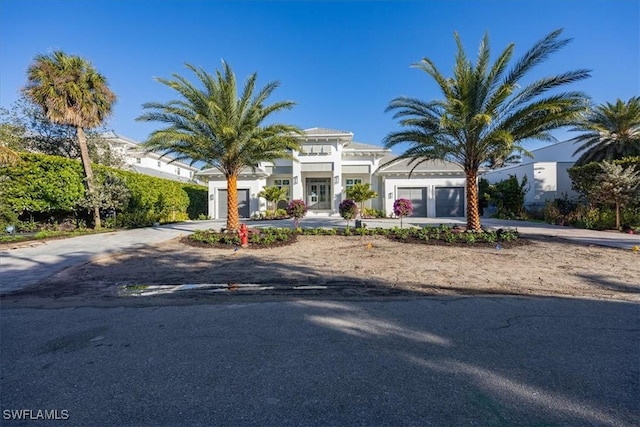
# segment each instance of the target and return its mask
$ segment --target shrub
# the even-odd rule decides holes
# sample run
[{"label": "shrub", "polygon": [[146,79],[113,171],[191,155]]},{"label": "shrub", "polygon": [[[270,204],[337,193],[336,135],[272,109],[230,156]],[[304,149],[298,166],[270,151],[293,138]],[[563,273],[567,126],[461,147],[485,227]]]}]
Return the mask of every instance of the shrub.
[{"label": "shrub", "polygon": [[354,218],[355,218],[358,212],[358,208],[356,202],[350,199],[346,199],[340,203],[339,208],[339,212],[341,216],[347,221],[347,228],[349,228],[349,221]]},{"label": "shrub", "polygon": [[411,215],[413,212],[413,208],[412,204],[410,200],[403,198],[395,200],[393,207],[393,211],[396,216],[400,217],[401,221],[401,229],[402,227],[402,221],[403,217]]},{"label": "shrub", "polygon": [[286,211],[289,216],[294,218],[294,227],[297,228],[300,220],[307,214],[308,208],[303,200],[296,199],[298,200],[293,200],[289,202],[287,206]]}]

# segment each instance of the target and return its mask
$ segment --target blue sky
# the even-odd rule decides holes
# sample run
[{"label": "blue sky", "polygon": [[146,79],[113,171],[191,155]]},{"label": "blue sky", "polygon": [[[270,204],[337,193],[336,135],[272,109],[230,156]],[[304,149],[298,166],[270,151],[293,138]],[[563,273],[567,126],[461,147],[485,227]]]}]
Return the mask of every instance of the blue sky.
[{"label": "blue sky", "polygon": [[[423,72],[409,66],[426,56],[434,60],[444,74],[449,75],[455,54],[454,31],[459,33],[470,57],[474,57],[484,32],[489,32],[493,52],[498,53],[509,43],[516,43],[516,58],[553,29],[564,28],[564,35],[574,41],[535,70],[531,78],[582,68],[592,69],[592,77],[571,87],[588,93],[596,103],[640,95],[640,2],[636,0],[539,0],[533,1],[471,0],[371,2],[361,1],[286,1],[234,2],[158,0],[150,1],[0,0],[0,106],[7,108],[17,99],[26,81],[25,72],[36,54],[60,50],[87,58],[107,79],[118,100],[107,126],[123,135],[142,142],[158,125],[136,122],[144,102],[176,99],[175,93],[155,81],[153,77],[170,77],[174,72],[196,81],[184,65],[185,61],[214,73],[224,59],[232,66],[239,81],[257,71],[260,87],[273,79],[282,83],[270,100],[292,99],[299,105],[275,118],[305,128],[319,126],[351,131],[358,142],[377,144],[398,125],[384,110],[393,97],[404,95],[430,100],[441,97],[435,83]],[[525,147],[535,149],[541,144],[529,143]]]}]

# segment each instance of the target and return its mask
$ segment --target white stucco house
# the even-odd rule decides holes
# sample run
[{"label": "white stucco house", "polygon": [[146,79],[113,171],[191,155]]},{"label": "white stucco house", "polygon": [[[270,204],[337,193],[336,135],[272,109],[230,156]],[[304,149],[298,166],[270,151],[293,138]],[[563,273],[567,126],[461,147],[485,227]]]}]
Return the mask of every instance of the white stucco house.
[{"label": "white stucco house", "polygon": [[152,152],[146,152],[140,147],[139,142],[110,131],[100,135],[106,140],[113,151],[123,158],[126,168],[141,174],[188,183],[200,183],[195,173],[200,169],[178,161],[171,162],[172,158]]},{"label": "white stucco house", "polygon": [[567,170],[574,165],[579,156],[573,155],[577,147],[571,140],[565,141],[531,151],[532,157],[525,157],[522,163],[507,166],[486,172],[481,176],[491,183],[495,183],[507,179],[511,176],[516,176],[520,182],[526,174],[529,185],[529,189],[525,197],[525,208],[542,207],[546,201],[566,196],[571,199],[578,195],[572,190],[572,182],[568,174]]},{"label": "white stucco house", "polygon": [[[367,202],[367,206],[392,214],[394,201],[401,197],[411,199],[414,205],[414,216],[431,217],[464,217],[466,212],[465,199],[465,177],[461,168],[453,163],[438,161],[427,162],[416,168],[409,177],[412,168],[406,162],[388,163],[395,158],[386,148],[353,141],[353,133],[345,131],[315,127],[304,131],[300,151],[293,151],[294,160],[281,159],[271,163],[262,163],[254,169],[246,168],[238,178],[238,197],[240,218],[249,218],[258,212],[266,210],[266,201],[257,196],[265,186],[277,186],[288,188],[288,200],[303,199],[309,207],[309,215],[338,215],[339,204],[346,198],[346,190],[356,183],[369,183],[378,194],[377,198]],[[207,179],[209,187],[209,217],[215,219],[227,218],[227,181],[218,169],[212,168],[200,171],[197,175]]]}]

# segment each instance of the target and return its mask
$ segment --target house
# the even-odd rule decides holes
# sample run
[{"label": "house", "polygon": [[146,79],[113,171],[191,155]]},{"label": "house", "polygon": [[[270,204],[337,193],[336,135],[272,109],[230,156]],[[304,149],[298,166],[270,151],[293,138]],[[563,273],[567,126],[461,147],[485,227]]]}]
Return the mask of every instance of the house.
[{"label": "house", "polygon": [[173,161],[171,157],[165,156],[152,152],[146,152],[140,146],[138,142],[111,131],[101,134],[101,137],[107,141],[111,149],[118,155],[123,158],[126,168],[138,173],[166,179],[188,183],[199,183],[196,172],[200,169],[178,161]]},{"label": "house", "polygon": [[572,190],[572,182],[567,170],[574,165],[579,156],[573,154],[577,147],[571,140],[565,141],[531,151],[532,158],[525,157],[522,163],[507,166],[486,172],[481,176],[491,183],[495,183],[507,179],[511,176],[515,176],[520,182],[525,175],[529,185],[529,189],[525,196],[525,208],[535,208],[543,206],[546,201],[564,197],[573,198],[578,195]]},{"label": "house", "polygon": [[[357,183],[368,183],[379,196],[367,202],[367,206],[383,211],[392,216],[394,200],[401,197],[412,199],[415,207],[414,216],[433,217],[463,217],[466,211],[465,200],[465,177],[461,167],[449,162],[435,161],[423,163],[413,170],[406,162],[392,162],[395,157],[385,148],[353,141],[353,133],[345,131],[316,127],[304,130],[300,150],[292,153],[295,160],[279,159],[271,163],[262,163],[253,168],[245,168],[238,178],[238,200],[240,217],[248,218],[266,209],[266,201],[257,196],[265,186],[276,186],[288,188],[288,200],[303,199],[308,206],[310,215],[339,215],[338,208],[342,200],[346,199],[346,190]],[[207,179],[209,183],[209,217],[215,219],[227,218],[227,180],[218,169],[212,168],[200,171],[197,175]]]}]

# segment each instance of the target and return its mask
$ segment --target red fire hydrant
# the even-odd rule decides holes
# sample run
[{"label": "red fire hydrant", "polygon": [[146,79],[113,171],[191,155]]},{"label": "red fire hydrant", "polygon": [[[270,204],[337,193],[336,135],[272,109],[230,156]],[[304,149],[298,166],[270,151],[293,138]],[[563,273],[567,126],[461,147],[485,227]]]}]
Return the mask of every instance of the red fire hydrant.
[{"label": "red fire hydrant", "polygon": [[246,225],[245,224],[241,224],[240,228],[239,235],[241,242],[241,246],[243,247],[247,247],[248,245],[248,230]]}]

